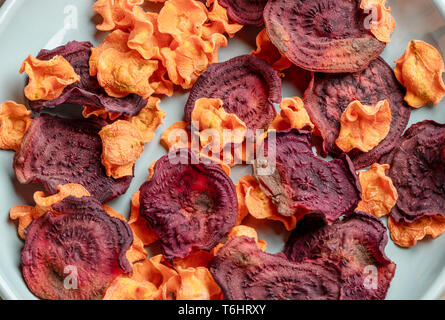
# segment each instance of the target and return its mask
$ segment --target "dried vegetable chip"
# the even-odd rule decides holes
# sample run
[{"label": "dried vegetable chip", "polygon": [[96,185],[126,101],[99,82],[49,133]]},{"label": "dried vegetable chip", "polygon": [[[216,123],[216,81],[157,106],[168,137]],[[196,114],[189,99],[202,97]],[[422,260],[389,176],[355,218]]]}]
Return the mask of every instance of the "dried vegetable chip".
[{"label": "dried vegetable chip", "polygon": [[49,60],[41,60],[29,55],[23,62],[20,69],[20,73],[24,72],[28,75],[29,81],[24,91],[27,98],[32,101],[39,100],[51,100],[59,97],[67,86],[76,82],[80,81],[80,77],[74,70],[70,63],[62,56],[57,55]]},{"label": "dried vegetable chip", "polygon": [[218,251],[209,268],[214,278],[222,289],[225,299],[232,300],[305,300],[309,299],[324,300],[335,300],[341,297],[341,283],[340,274],[336,266],[323,259],[319,261],[309,260],[299,263],[294,263],[287,260],[282,253],[276,254],[265,253],[259,249],[252,238],[243,236],[232,238]]},{"label": "dried vegetable chip", "polygon": [[131,199],[131,204],[130,217],[128,221],[129,225],[135,235],[140,238],[144,245],[147,246],[153,243],[159,239],[156,234],[150,226],[148,225],[146,220],[140,217],[139,213],[140,209],[140,191],[136,191],[133,195]]},{"label": "dried vegetable chip", "polygon": [[132,26],[133,22],[133,18],[132,11],[135,6],[143,4],[145,2],[142,0],[99,0],[94,3],[93,7],[93,11],[103,17],[103,21],[101,24],[97,25],[97,29],[101,31],[110,31],[116,28],[125,30]]},{"label": "dried vegetable chip", "polygon": [[85,118],[89,118],[93,116],[106,120],[108,119],[112,121],[117,120],[120,116],[120,114],[116,113],[107,112],[106,110],[102,109],[97,109],[85,106],[83,106],[82,116]]},{"label": "dried vegetable chip", "polygon": [[132,176],[125,177],[117,180],[107,176],[101,161],[102,145],[101,140],[98,134],[103,124],[97,121],[65,119],[54,116],[44,114],[34,118],[22,141],[21,148],[15,155],[13,165],[19,183],[43,183],[45,191],[51,194],[56,193],[58,185],[62,185],[70,183],[76,183],[85,187],[92,195],[102,202],[110,200],[123,193],[128,189]]},{"label": "dried vegetable chip", "polygon": [[[245,237],[254,239],[257,245],[257,246],[260,250],[265,251],[267,247],[267,243],[263,240],[258,238],[258,235],[255,229],[251,227],[244,225],[236,225],[236,226],[232,228],[227,237],[226,243],[228,242],[235,237]],[[213,248],[212,252],[215,256],[216,255],[219,249],[225,245],[222,243],[219,244]]]},{"label": "dried vegetable chip", "polygon": [[263,14],[267,34],[274,45],[291,61],[296,65],[304,69],[316,72],[335,73],[360,71],[364,69],[381,54],[385,47],[385,43],[381,42],[375,38],[367,28],[366,21],[367,15],[360,7],[361,0],[315,0],[311,1],[297,0],[270,0],[266,5]]},{"label": "dried vegetable chip", "polygon": [[263,11],[266,4],[268,0],[258,0],[254,1],[250,0],[220,0],[220,4],[227,9],[227,14],[230,19],[242,25],[252,25],[257,27],[261,27],[264,25],[263,18]]},{"label": "dried vegetable chip", "polygon": [[312,216],[308,216],[298,223],[285,247],[285,254],[291,261],[302,262],[308,259],[329,260],[336,264],[341,273],[341,299],[365,300],[384,299],[395,272],[396,266],[384,253],[387,240],[386,228],[378,218],[362,212],[358,211],[331,225],[327,225]]},{"label": "dried vegetable chip", "polygon": [[83,105],[95,109],[100,109],[112,113],[129,116],[136,115],[148,102],[138,95],[132,94],[124,98],[116,98],[108,96],[95,77],[89,75],[89,62],[92,45],[90,42],[82,42],[72,41],[64,45],[51,50],[41,50],[36,57],[41,60],[49,60],[58,55],[62,56],[70,63],[74,70],[80,77],[80,81],[72,84],[67,87],[58,98],[46,101],[45,100],[31,101],[29,103],[30,108],[37,113],[46,108],[54,108],[65,103]]},{"label": "dried vegetable chip", "polygon": [[190,138],[189,133],[187,129],[187,125],[184,121],[175,122],[175,123],[165,130],[163,132],[161,136],[160,142],[163,146],[168,152],[183,148],[190,148],[191,146]]},{"label": "dried vegetable chip", "polygon": [[427,216],[440,216],[445,217],[445,191],[444,187],[445,175],[445,156],[444,152],[445,142],[445,124],[439,124],[430,120],[425,121],[414,124],[405,132],[398,146],[389,154],[382,158],[380,162],[389,164],[390,168],[387,174],[391,179],[399,195],[396,205],[392,208],[391,213],[392,218],[398,223],[404,222],[409,223],[416,221]]},{"label": "dried vegetable chip", "polygon": [[[254,164],[254,174],[266,196],[271,199],[276,206],[279,214],[288,217],[297,215],[297,219],[309,212],[320,216],[329,223],[336,220],[342,215],[353,211],[360,200],[361,190],[354,168],[348,156],[344,155],[340,158],[327,162],[315,156],[312,150],[311,141],[311,136],[309,132],[292,129],[287,131],[276,132],[276,139],[270,139],[270,134],[264,141],[263,147],[264,153],[264,159],[257,159]],[[269,174],[261,174],[261,169],[265,166],[275,165]],[[276,158],[274,164],[269,162],[272,157]],[[269,148],[272,148],[269,154]]]},{"label": "dried vegetable chip", "polygon": [[270,126],[269,130],[273,129],[274,130],[281,131],[293,128],[298,129],[308,129],[312,130],[314,128],[314,124],[312,123],[306,110],[304,107],[304,104],[301,98],[297,97],[293,97],[291,98],[285,98],[281,101],[280,106],[281,112],[276,117]]},{"label": "dried vegetable chip", "polygon": [[26,109],[25,105],[18,104],[12,101],[7,101],[0,105],[0,149],[7,150],[13,150],[18,151],[20,148],[21,142],[25,133],[28,129],[31,124],[32,120],[31,118],[32,112]]},{"label": "dried vegetable chip", "polygon": [[207,0],[205,5],[209,8],[208,12],[208,16],[209,22],[205,23],[203,27],[203,35],[206,39],[210,38],[210,35],[214,33],[219,33],[223,34],[225,33],[232,38],[236,33],[242,29],[243,25],[236,23],[231,23],[228,17],[227,11],[224,7],[219,4],[218,0]]},{"label": "dried vegetable chip", "polygon": [[138,115],[130,118],[129,120],[137,129],[141,135],[144,143],[150,142],[153,139],[155,130],[162,124],[164,119],[166,115],[164,111],[161,110],[159,104],[161,99],[154,97],[150,97],[146,106],[140,111]]},{"label": "dried vegetable chip", "polygon": [[387,100],[391,110],[391,126],[388,135],[377,147],[366,153],[354,150],[348,154],[353,162],[356,169],[362,169],[378,161],[381,156],[391,151],[397,144],[409,120],[411,109],[403,99],[405,92],[395,77],[391,68],[383,59],[377,58],[364,71],[356,73],[331,75],[318,73],[314,74],[310,85],[304,95],[304,105],[310,117],[323,141],[323,151],[336,157],[342,153],[335,143],[340,131],[340,119],[342,114],[352,101],[358,100],[367,105],[374,105],[383,100]]},{"label": "dried vegetable chip", "polygon": [[390,15],[391,7],[385,7],[386,3],[386,0],[361,0],[360,6],[365,12],[371,14],[371,20],[369,21],[369,25],[371,33],[380,41],[386,43],[391,43],[390,37],[394,30],[396,25],[394,18]]},{"label": "dried vegetable chip", "polygon": [[409,43],[403,56],[395,61],[396,65],[394,71],[398,81],[405,87],[407,91],[405,97],[405,101],[411,106],[415,108],[419,108],[431,102],[436,105],[440,102],[445,94],[445,85],[442,78],[444,70],[444,62],[442,57],[438,50],[426,42],[415,40],[409,41]]},{"label": "dried vegetable chip", "polygon": [[155,165],[153,177],[142,185],[140,189],[140,215],[147,220],[159,238],[164,255],[168,261],[176,257],[184,258],[195,249],[209,250],[213,248],[230,229],[235,225],[237,217],[237,201],[235,188],[229,176],[217,165],[200,163],[194,154],[189,149],[181,149],[172,152],[158,160]]},{"label": "dried vegetable chip", "polygon": [[103,127],[99,133],[99,135],[102,141],[102,149],[103,147],[101,158],[106,171],[107,176],[111,176],[116,179],[117,179],[127,176],[133,176],[133,168],[136,161],[140,156],[144,149],[144,141],[137,127],[129,121],[123,120],[117,120],[117,121]]},{"label": "dried vegetable chip", "polygon": [[359,179],[362,189],[362,199],[357,206],[357,210],[363,211],[371,214],[377,217],[387,216],[395,204],[398,198],[398,193],[392,182],[391,178],[386,175],[385,171],[391,167],[387,164],[380,165],[382,164],[374,163],[368,171],[361,171],[358,173]]},{"label": "dried vegetable chip", "polygon": [[223,107],[227,113],[232,113],[237,115],[246,124],[249,129],[262,129],[266,130],[275,117],[276,113],[273,103],[279,103],[281,100],[281,81],[275,70],[263,60],[251,55],[243,55],[221,63],[211,65],[204,74],[200,76],[191,91],[184,110],[185,116],[185,120],[189,125],[191,122],[191,117],[196,101],[200,98],[220,98],[223,102]]},{"label": "dried vegetable chip", "polygon": [[343,152],[349,152],[354,149],[357,149],[363,152],[368,152],[378,145],[381,141],[385,139],[389,132],[391,121],[391,110],[387,100],[379,101],[375,106],[363,105],[360,101],[356,100],[351,102],[341,116],[340,121],[340,130],[338,138],[336,140],[336,144]]},{"label": "dried vegetable chip", "polygon": [[131,231],[127,224],[121,220],[109,216],[102,207],[100,202],[92,197],[75,198],[71,196],[54,205],[53,209],[62,214],[47,213],[32,223],[27,230],[26,242],[21,256],[21,260],[23,276],[30,290],[37,296],[44,299],[102,299],[106,288],[114,278],[124,273],[131,273],[132,268],[125,255],[133,240]]}]

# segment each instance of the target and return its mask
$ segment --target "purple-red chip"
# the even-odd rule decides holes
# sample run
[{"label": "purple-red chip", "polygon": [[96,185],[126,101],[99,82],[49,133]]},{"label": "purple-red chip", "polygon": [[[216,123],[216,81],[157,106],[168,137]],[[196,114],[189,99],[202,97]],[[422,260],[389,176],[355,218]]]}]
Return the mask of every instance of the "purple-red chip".
[{"label": "purple-red chip", "polygon": [[58,214],[50,212],[35,220],[31,224],[26,230],[26,240],[21,256],[22,273],[28,287],[36,296],[43,299],[60,300],[101,299],[112,280],[120,274],[132,272],[132,268],[126,257],[126,252],[132,244],[133,238],[132,232],[127,223],[119,219],[109,216],[98,201],[91,197],[76,198],[68,197],[52,207]]},{"label": "purple-red chip", "polygon": [[[342,215],[353,211],[361,198],[361,188],[353,165],[348,156],[344,155],[329,162],[325,161],[314,155],[311,145],[311,133],[294,129],[276,132],[276,140],[270,133],[260,148],[264,151],[264,158],[257,158],[254,164],[254,174],[266,194],[277,207],[279,213],[284,216],[290,216],[306,212],[321,216],[325,220],[330,223],[336,220]],[[266,166],[270,170],[265,170]]]},{"label": "purple-red chip", "polygon": [[263,11],[266,4],[268,0],[219,0],[220,5],[226,8],[228,17],[235,22],[244,25],[251,25],[261,27],[264,25],[263,18]]},{"label": "purple-red chip", "polygon": [[335,265],[324,259],[314,260],[308,260],[298,263],[290,262],[282,253],[274,254],[265,253],[258,248],[253,238],[242,236],[233,238],[218,250],[216,255],[210,263],[209,269],[213,277],[221,288],[225,299],[232,300],[337,300],[341,298],[342,285],[340,272]]},{"label": "purple-red chip", "polygon": [[267,34],[274,45],[291,61],[296,65],[304,69],[316,72],[334,73],[347,72],[355,72],[365,69],[369,63],[378,57],[385,48],[385,43],[378,41],[366,26],[368,14],[363,11],[360,7],[361,0],[270,0],[264,8],[264,21]]},{"label": "purple-red chip", "polygon": [[382,158],[380,162],[390,164],[388,175],[391,179],[398,192],[399,196],[395,206],[391,209],[391,216],[398,222],[412,222],[426,216],[445,216],[445,125],[429,120],[413,124],[405,133],[402,137],[399,145],[389,154]]},{"label": "purple-red chip", "polygon": [[335,142],[339,135],[340,129],[340,117],[350,103],[357,100],[366,105],[375,105],[382,100],[387,100],[391,110],[391,118],[390,130],[386,138],[370,151],[365,153],[355,149],[348,153],[356,169],[364,168],[378,161],[380,157],[389,152],[396,146],[408,123],[411,109],[404,100],[405,92],[395,77],[393,70],[383,59],[379,58],[375,60],[364,70],[360,72],[347,74],[327,74],[315,73],[309,86],[304,95],[304,104],[307,111],[323,140],[323,147],[324,151],[335,157],[339,156],[342,152],[337,146]]},{"label": "purple-red chip", "polygon": [[198,78],[191,91],[184,110],[185,116],[185,121],[190,125],[192,112],[195,106],[195,102],[200,98],[220,98],[223,102],[223,107],[227,113],[234,113],[246,124],[247,128],[254,130],[259,129],[267,130],[267,129],[276,116],[276,111],[273,103],[280,103],[281,99],[281,81],[276,71],[266,62],[252,55],[243,55],[227,61],[210,65],[206,71]]},{"label": "purple-red chip", "polygon": [[51,194],[57,193],[57,186],[72,183],[80,184],[88,190],[92,196],[104,203],[124,193],[128,188],[133,177],[129,176],[118,179],[108,177],[101,162],[102,142],[98,134],[102,127],[103,123],[98,121],[83,119],[78,120],[61,118],[47,114],[43,114],[34,118],[31,125],[23,137],[20,150],[14,155],[13,167],[20,183],[43,183],[45,190]]},{"label": "purple-red chip", "polygon": [[387,243],[387,230],[380,220],[373,216],[363,212],[356,212],[329,226],[321,220],[313,216],[306,216],[298,223],[285,246],[285,254],[291,261],[300,262],[310,259],[327,259],[336,264],[341,272],[342,284],[342,299],[366,300],[375,299],[384,299],[395,273],[396,265],[385,255],[384,250]]},{"label": "purple-red chip", "polygon": [[188,255],[195,249],[209,250],[216,246],[235,224],[238,216],[238,205],[235,187],[229,176],[217,165],[199,163],[194,154],[187,149],[178,149],[159,159],[155,164],[153,177],[142,185],[140,189],[140,215],[147,220],[159,238],[164,255],[168,260],[177,257],[182,258]]},{"label": "purple-red chip", "polygon": [[89,42],[82,42],[72,41],[64,45],[51,50],[41,50],[37,56],[38,59],[44,60],[48,60],[57,55],[63,56],[72,66],[76,73],[80,76],[81,80],[66,87],[60,96],[55,99],[46,101],[42,100],[34,101],[29,101],[29,105],[32,110],[37,113],[45,109],[54,108],[64,103],[71,104],[77,104],[90,107],[94,109],[103,109],[108,112],[128,116],[133,116],[138,114],[140,110],[146,106],[147,101],[135,94],[131,94],[123,98],[117,98],[109,96],[98,83],[97,78],[89,75],[89,60],[91,53],[91,48],[94,46]]}]

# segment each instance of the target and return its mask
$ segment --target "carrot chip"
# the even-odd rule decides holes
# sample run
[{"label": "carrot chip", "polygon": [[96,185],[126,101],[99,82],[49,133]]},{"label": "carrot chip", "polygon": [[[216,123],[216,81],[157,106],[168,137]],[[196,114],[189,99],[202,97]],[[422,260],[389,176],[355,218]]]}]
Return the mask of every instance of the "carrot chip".
[{"label": "carrot chip", "polygon": [[103,144],[102,159],[102,163],[106,170],[106,174],[116,179],[133,174],[133,166],[144,150],[144,144],[143,139],[136,126],[130,122],[125,120],[119,120],[111,124],[104,126],[99,133]]},{"label": "carrot chip", "polygon": [[94,3],[93,7],[93,11],[103,17],[103,22],[96,26],[98,30],[103,31],[110,31],[116,29],[127,29],[133,25],[133,18],[132,11],[135,6],[143,4],[145,0],[99,0]]},{"label": "carrot chip", "polygon": [[140,217],[139,213],[140,205],[140,201],[139,199],[140,195],[140,191],[136,191],[133,195],[131,199],[131,204],[130,217],[128,221],[129,225],[132,230],[134,235],[138,237],[142,242],[144,246],[148,246],[159,239],[153,229],[148,225],[146,220]]},{"label": "carrot chip", "polygon": [[371,14],[370,29],[371,33],[381,42],[389,43],[391,42],[390,37],[394,30],[396,25],[394,19],[390,13],[391,9],[390,7],[385,8],[386,0],[361,0],[360,8]]},{"label": "carrot chip", "polygon": [[164,111],[161,110],[159,106],[160,102],[160,99],[155,97],[150,97],[146,106],[142,109],[138,115],[130,118],[129,121],[131,123],[137,128],[142,137],[142,141],[146,143],[151,141],[154,137],[154,133],[158,126],[162,124],[164,119],[166,115]]},{"label": "carrot chip", "polygon": [[391,167],[387,164],[380,165],[382,164],[374,163],[368,171],[361,171],[358,173],[359,179],[362,189],[362,199],[359,203],[357,209],[372,214],[377,217],[381,217],[388,214],[398,199],[398,193],[392,182],[391,178],[386,175],[385,171]]},{"label": "carrot chip", "polygon": [[212,34],[217,33],[223,34],[225,33],[231,38],[239,31],[242,29],[243,25],[236,23],[232,23],[230,22],[227,14],[227,10],[219,4],[217,0],[207,0],[206,5],[209,9],[208,13],[208,17],[209,21],[204,25],[203,32],[203,37],[208,40]]},{"label": "carrot chip", "polygon": [[391,112],[389,104],[387,100],[380,101],[374,106],[364,105],[358,100],[351,102],[341,116],[341,127],[339,136],[336,140],[336,143],[339,148],[345,152],[349,152],[355,148],[364,152],[368,152],[380,143],[387,135],[390,129],[391,117]]},{"label": "carrot chip", "polygon": [[7,150],[12,150],[19,151],[22,139],[25,133],[29,127],[32,121],[31,116],[32,112],[26,109],[25,105],[18,104],[12,101],[5,101],[0,107],[0,149]]},{"label": "carrot chip", "polygon": [[408,45],[406,51],[402,57],[395,61],[396,65],[394,71],[397,79],[407,90],[405,101],[411,106],[415,108],[419,108],[431,102],[435,105],[439,103],[445,94],[445,85],[442,78],[442,74],[444,71],[444,62],[441,55],[437,49],[425,42],[416,40],[412,40]]},{"label": "carrot chip", "polygon": [[109,112],[103,109],[97,109],[86,106],[83,106],[82,116],[85,118],[89,118],[93,116],[104,119],[104,120],[109,119],[113,121],[120,117],[121,115],[117,113]]},{"label": "carrot chip", "polygon": [[297,97],[283,99],[280,105],[281,110],[280,114],[276,117],[269,128],[275,130],[279,131],[286,130],[291,128],[302,129],[308,129],[312,130],[314,128],[314,124],[312,123],[306,110],[304,107],[303,100]]},{"label": "carrot chip", "polygon": [[25,88],[24,91],[27,98],[32,101],[39,100],[50,100],[58,98],[66,87],[71,84],[80,81],[80,77],[74,70],[70,63],[63,56],[56,56],[49,60],[41,60],[29,55],[23,62],[20,69],[20,73],[25,72],[29,78],[29,82]]}]

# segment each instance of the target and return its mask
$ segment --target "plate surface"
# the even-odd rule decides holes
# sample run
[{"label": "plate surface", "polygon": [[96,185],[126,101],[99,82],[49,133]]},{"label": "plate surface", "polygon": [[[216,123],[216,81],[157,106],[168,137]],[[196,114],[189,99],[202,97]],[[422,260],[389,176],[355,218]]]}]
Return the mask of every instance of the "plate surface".
[{"label": "plate surface", "polygon": [[[25,103],[23,92],[25,76],[18,73],[22,61],[31,53],[35,56],[41,48],[51,49],[72,40],[90,41],[97,46],[105,35],[96,31],[95,25],[98,20],[91,9],[94,0],[6,0],[0,8],[0,84],[0,103],[10,99],[20,103]],[[12,167],[13,152],[0,151],[0,296],[5,299],[36,299],[28,290],[22,278],[19,266],[21,249],[24,243],[18,238],[14,224],[8,219],[10,207],[21,204],[34,205],[32,194],[40,188],[34,185],[20,185],[16,180]],[[397,264],[396,274],[388,293],[388,299],[438,299],[445,289],[445,235],[434,240],[424,240],[414,247],[407,249],[398,248],[389,240],[386,250],[387,255]],[[445,23],[436,8],[430,0],[388,0],[393,15],[397,23],[397,27],[392,37],[392,43],[388,45],[382,56],[393,67],[393,61],[402,55],[409,41],[413,39],[423,40],[433,45],[443,53],[445,48]],[[173,123],[182,120],[187,94],[176,94],[172,97],[163,99],[161,106],[167,115],[163,125],[158,129],[152,142],[146,145],[143,155],[136,163],[135,176],[127,193],[108,204],[128,217],[131,196],[148,176],[147,170],[151,162],[164,155],[165,151],[159,143],[161,133]],[[220,49],[219,60],[224,61],[238,55],[249,53],[255,47],[255,36],[258,30],[246,28],[229,41],[228,47]],[[280,224],[275,222],[261,223],[250,217],[248,224],[257,227],[260,237],[268,242],[268,252],[277,252],[281,250],[288,234]],[[445,100],[439,106],[422,108],[412,112],[410,124],[426,119],[431,119],[445,124]],[[283,86],[283,98],[301,94],[291,82],[285,79]],[[231,173],[234,181],[250,171],[250,167],[235,167]],[[67,111],[79,115],[79,107],[66,106]]]}]

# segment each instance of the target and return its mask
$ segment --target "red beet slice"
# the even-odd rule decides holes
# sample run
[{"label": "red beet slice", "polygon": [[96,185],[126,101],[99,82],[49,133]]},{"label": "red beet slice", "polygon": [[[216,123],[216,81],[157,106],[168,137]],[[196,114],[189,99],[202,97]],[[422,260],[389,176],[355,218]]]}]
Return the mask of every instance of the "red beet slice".
[{"label": "red beet slice", "polygon": [[311,145],[311,136],[309,132],[293,129],[276,133],[276,152],[269,153],[269,137],[264,140],[264,150],[265,158],[268,159],[275,156],[276,162],[276,168],[271,175],[263,175],[257,174],[262,167],[262,159],[256,160],[254,164],[254,174],[266,194],[276,205],[279,213],[285,216],[289,216],[307,211],[320,216],[328,222],[333,222],[341,216],[354,210],[361,198],[361,188],[353,166],[348,156],[344,155],[340,158],[327,162],[314,155]]},{"label": "red beet slice", "polygon": [[237,218],[237,209],[238,205],[235,187],[231,179],[219,166],[211,164],[198,164],[197,158],[188,149],[180,149],[160,158],[155,164],[153,177],[142,185],[140,189],[140,213],[149,223],[159,238],[164,255],[168,259],[187,256],[194,249],[210,250],[219,243],[223,236],[235,225]]},{"label": "red beet slice", "polygon": [[384,250],[388,240],[386,228],[379,219],[366,213],[357,211],[344,219],[328,226],[322,221],[311,216],[307,216],[298,223],[285,246],[285,254],[291,261],[300,262],[308,259],[328,259],[336,263],[341,271],[342,283],[342,299],[366,300],[377,299],[384,299],[395,272],[396,265],[385,255]]},{"label": "red beet slice", "polygon": [[391,165],[388,174],[397,189],[399,196],[397,201],[391,212],[392,217],[399,222],[412,222],[426,216],[445,216],[445,141],[445,124],[439,124],[431,120],[427,120],[413,125],[406,131],[401,140],[399,145],[389,154],[380,160],[381,163],[387,163]]},{"label": "red beet slice", "polygon": [[133,177],[129,176],[119,179],[114,179],[106,175],[105,170],[101,162],[102,143],[98,133],[103,125],[99,121],[65,119],[54,116],[44,114],[35,118],[23,138],[21,148],[14,156],[13,166],[19,183],[37,183],[42,182],[47,192],[52,194],[57,192],[57,186],[69,183],[77,183],[83,186],[95,197],[102,202],[106,202],[126,192]]},{"label": "red beet slice", "polygon": [[132,269],[125,255],[132,243],[133,239],[131,230],[126,222],[108,215],[102,207],[100,202],[91,197],[76,198],[68,197],[53,207],[59,214],[49,212],[38,219],[33,221],[27,229],[26,241],[21,256],[21,260],[23,276],[30,290],[37,296],[43,299],[101,299],[107,287],[116,276],[123,273],[131,273]]},{"label": "red beet slice", "polygon": [[378,57],[385,48],[385,43],[379,41],[365,28],[367,15],[360,7],[361,0],[270,0],[264,8],[264,20],[267,33],[272,42],[290,61],[304,69],[316,72],[336,73],[345,72],[355,72],[365,69],[369,63]]},{"label": "red beet slice", "polygon": [[235,22],[244,25],[251,25],[261,27],[264,25],[263,18],[263,11],[266,4],[268,0],[220,0],[219,2],[221,6],[225,7],[227,10],[228,17]]},{"label": "red beet slice", "polygon": [[135,94],[131,94],[124,98],[115,98],[107,95],[95,77],[90,76],[89,71],[89,60],[91,53],[91,48],[94,46],[89,42],[82,42],[72,41],[64,45],[51,50],[41,50],[37,58],[43,60],[48,60],[57,55],[63,56],[73,67],[76,73],[80,75],[81,80],[66,87],[62,93],[58,98],[47,101],[42,100],[34,101],[29,101],[30,108],[35,112],[39,112],[46,108],[54,108],[63,103],[73,104],[77,104],[90,107],[96,109],[104,109],[108,112],[129,116],[137,115],[142,108],[146,105],[147,101]]},{"label": "red beet slice", "polygon": [[306,300],[310,299],[323,300],[338,300],[341,295],[341,280],[339,271],[334,265],[325,260],[320,259],[319,261],[309,260],[299,263],[289,262],[282,253],[276,254],[265,253],[258,248],[253,238],[241,237],[235,237],[219,249],[215,257],[211,262],[209,268],[214,278],[222,289],[225,299],[234,300]]},{"label": "red beet slice", "polygon": [[184,110],[185,116],[185,120],[189,125],[191,122],[191,115],[194,108],[196,100],[200,98],[220,98],[223,102],[223,107],[226,112],[236,114],[240,119],[244,121],[249,129],[267,129],[276,116],[276,111],[273,103],[280,103],[281,99],[281,81],[276,71],[266,62],[252,55],[243,55],[221,63],[212,64],[208,68],[198,79],[191,90],[189,97]]},{"label": "red beet slice", "polygon": [[352,101],[358,100],[367,105],[374,105],[378,102],[385,99],[389,102],[392,117],[390,130],[386,138],[377,146],[367,153],[355,149],[348,153],[357,169],[364,168],[376,162],[383,155],[391,151],[397,144],[409,121],[411,109],[404,100],[405,92],[396,79],[392,69],[383,59],[379,58],[371,63],[368,68],[361,72],[350,74],[325,74],[315,73],[309,87],[304,94],[304,101],[305,107],[312,121],[323,139],[324,150],[335,157],[342,153],[335,143],[340,131],[340,119],[343,112]]}]

